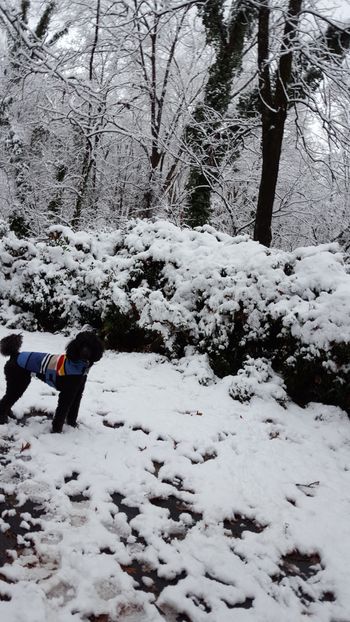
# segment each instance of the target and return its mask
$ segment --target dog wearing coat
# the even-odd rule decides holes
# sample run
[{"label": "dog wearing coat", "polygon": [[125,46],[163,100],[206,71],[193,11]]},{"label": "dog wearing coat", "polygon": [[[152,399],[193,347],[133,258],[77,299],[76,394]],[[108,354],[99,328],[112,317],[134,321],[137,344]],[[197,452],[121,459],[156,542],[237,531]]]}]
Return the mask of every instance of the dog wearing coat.
[{"label": "dog wearing coat", "polygon": [[80,403],[86,382],[87,375],[93,364],[101,359],[104,351],[103,343],[95,334],[89,331],[79,333],[68,345],[65,353],[60,355],[38,352],[21,352],[22,336],[18,334],[12,334],[0,340],[0,353],[10,358],[5,365],[4,370],[6,381],[6,392],[0,402],[0,424],[5,424],[12,413],[11,408],[24,393],[29,385],[33,375],[59,391],[58,402],[52,424],[52,432],[61,432],[65,422],[72,427],[76,427]]}]

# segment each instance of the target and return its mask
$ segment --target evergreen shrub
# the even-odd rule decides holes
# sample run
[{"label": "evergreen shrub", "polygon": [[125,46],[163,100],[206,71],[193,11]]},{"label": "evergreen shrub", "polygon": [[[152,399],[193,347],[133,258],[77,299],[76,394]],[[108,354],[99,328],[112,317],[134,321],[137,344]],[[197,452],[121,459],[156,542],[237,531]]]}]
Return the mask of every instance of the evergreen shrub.
[{"label": "evergreen shrub", "polygon": [[152,222],[137,220],[129,223],[123,230],[99,232],[74,232],[65,227],[51,227],[45,240],[20,239],[2,223],[0,239],[1,288],[0,319],[6,326],[57,331],[90,325],[102,334],[110,348],[128,351],[151,351],[180,358],[189,350],[207,356],[216,376],[233,376],[231,394],[246,400],[249,393],[239,385],[253,387],[252,378],[277,385],[271,375],[272,371],[280,376],[289,395],[301,405],[315,400],[335,404],[350,412],[350,401],[347,395],[350,370],[350,278],[337,244],[299,249],[289,252],[266,248],[244,236],[231,237],[207,226],[194,230],[181,229],[165,221]]}]

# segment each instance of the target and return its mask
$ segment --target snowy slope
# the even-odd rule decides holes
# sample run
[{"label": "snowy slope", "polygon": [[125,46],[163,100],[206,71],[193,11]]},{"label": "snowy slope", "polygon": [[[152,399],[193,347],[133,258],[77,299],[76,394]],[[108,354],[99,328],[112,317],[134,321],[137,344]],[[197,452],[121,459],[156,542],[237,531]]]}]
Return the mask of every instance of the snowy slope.
[{"label": "snowy slope", "polygon": [[[50,419],[40,411],[54,412],[56,392],[36,379],[14,409],[19,421],[0,427],[2,536],[0,552],[3,556],[3,542],[12,543],[12,552],[0,572],[0,619],[9,622],[77,622],[81,620],[144,622],[170,621],[213,622],[297,622],[305,619],[321,622],[350,622],[349,574],[350,570],[350,421],[340,409],[313,404],[304,410],[289,402],[285,408],[270,398],[256,398],[244,406],[229,396],[232,377],[203,384],[198,381],[209,374],[202,359],[189,358],[173,364],[155,354],[118,354],[109,352],[91,371],[81,406],[80,427],[76,431],[66,427],[62,435],[50,435]],[[24,333],[24,349],[61,352],[67,339],[59,335]],[[17,545],[7,526],[20,525]],[[33,408],[40,413],[21,420]],[[4,381],[1,369],[0,388],[3,393]],[[0,338],[8,332],[0,328]],[[30,517],[33,506],[36,518]]]}]

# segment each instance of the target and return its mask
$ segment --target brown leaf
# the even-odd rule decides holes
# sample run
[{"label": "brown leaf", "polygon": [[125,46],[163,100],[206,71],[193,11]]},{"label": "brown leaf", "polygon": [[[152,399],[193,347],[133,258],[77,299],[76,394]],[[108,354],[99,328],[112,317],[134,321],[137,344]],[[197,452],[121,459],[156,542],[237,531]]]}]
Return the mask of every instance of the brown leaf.
[{"label": "brown leaf", "polygon": [[28,442],[24,443],[22,443],[22,448],[21,446],[20,452],[22,452],[31,448],[31,444]]},{"label": "brown leaf", "polygon": [[120,566],[122,570],[130,575],[136,574],[137,570],[135,567],[128,565],[120,565]]}]

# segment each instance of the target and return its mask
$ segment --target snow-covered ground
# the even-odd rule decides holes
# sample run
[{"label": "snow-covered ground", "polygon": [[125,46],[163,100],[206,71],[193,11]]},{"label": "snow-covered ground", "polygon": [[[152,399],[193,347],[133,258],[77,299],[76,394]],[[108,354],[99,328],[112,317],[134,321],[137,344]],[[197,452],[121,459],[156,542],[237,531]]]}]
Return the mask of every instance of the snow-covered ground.
[{"label": "snow-covered ground", "polygon": [[[62,435],[50,434],[50,418],[56,406],[56,392],[35,379],[13,410],[19,421],[0,426],[1,478],[1,555],[4,562],[0,576],[0,620],[8,622],[77,622],[81,620],[133,622],[297,622],[304,619],[320,622],[350,622],[350,420],[340,409],[313,404],[304,410],[289,402],[285,408],[272,399],[255,398],[244,406],[229,396],[232,377],[200,384],[209,375],[202,358],[173,363],[153,354],[124,354],[109,353],[91,370],[80,410],[80,426],[76,430],[66,427]],[[63,336],[24,333],[24,349],[61,353],[67,340]],[[1,368],[0,389],[3,394],[4,380]],[[33,408],[37,414],[22,419]],[[5,547],[13,549],[5,559]],[[11,531],[17,529],[17,543]],[[8,332],[0,328],[0,338]]]}]

